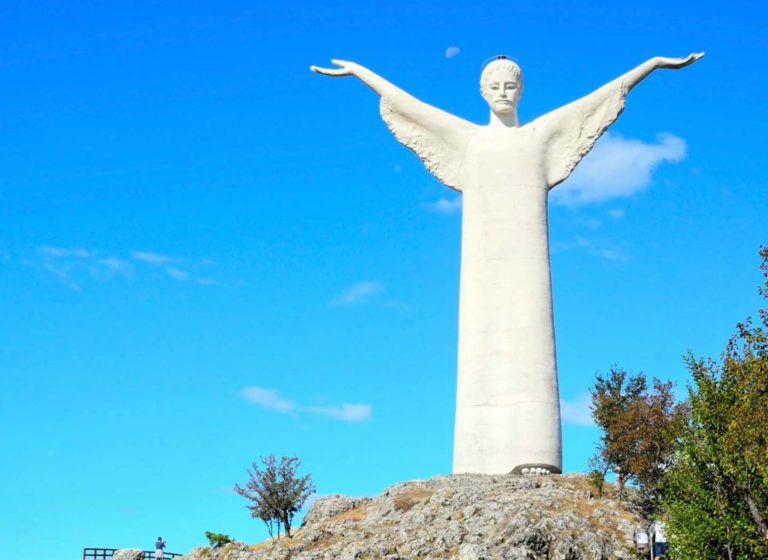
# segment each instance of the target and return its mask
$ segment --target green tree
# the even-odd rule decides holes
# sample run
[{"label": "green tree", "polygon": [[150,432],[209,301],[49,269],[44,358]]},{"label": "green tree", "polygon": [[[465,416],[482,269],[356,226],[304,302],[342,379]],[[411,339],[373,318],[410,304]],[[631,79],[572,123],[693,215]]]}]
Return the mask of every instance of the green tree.
[{"label": "green tree", "polygon": [[[665,504],[668,514],[672,550],[680,557],[695,560],[768,558],[768,336],[768,310],[761,308],[757,327],[750,319],[737,326],[737,332],[729,341],[719,363],[688,356],[687,362],[693,381],[689,389],[691,417],[681,441],[676,465],[670,470],[665,489]],[[761,248],[763,284],[758,290],[764,299],[768,298],[768,247]]]},{"label": "green tree", "polygon": [[254,462],[248,470],[249,480],[244,488],[237,484],[233,487],[236,492],[253,503],[247,506],[253,517],[260,519],[266,524],[271,537],[276,526],[279,538],[281,525],[287,537],[291,538],[290,526],[295,514],[300,510],[306,501],[316,490],[309,474],[299,478],[296,474],[301,462],[294,456],[281,456],[279,463],[273,454],[260,459],[262,466]]},{"label": "green tree", "polygon": [[644,374],[631,375],[614,365],[608,375],[597,374],[595,383],[591,391],[593,419],[602,430],[600,444],[591,462],[595,481],[610,471],[616,473],[620,491],[625,483],[632,483],[641,491],[651,506],[656,504],[664,474],[673,461],[676,442],[686,422],[687,405],[675,401],[671,382],[663,383],[657,379],[653,379],[651,389]]}]

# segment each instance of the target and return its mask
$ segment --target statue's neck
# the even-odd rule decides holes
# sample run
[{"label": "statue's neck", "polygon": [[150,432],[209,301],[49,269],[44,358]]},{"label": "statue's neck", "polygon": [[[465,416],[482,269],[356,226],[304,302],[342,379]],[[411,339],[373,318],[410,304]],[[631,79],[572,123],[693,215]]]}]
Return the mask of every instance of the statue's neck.
[{"label": "statue's neck", "polygon": [[519,126],[516,110],[509,113],[499,115],[491,111],[490,116],[490,120],[489,127],[501,127],[510,128]]}]

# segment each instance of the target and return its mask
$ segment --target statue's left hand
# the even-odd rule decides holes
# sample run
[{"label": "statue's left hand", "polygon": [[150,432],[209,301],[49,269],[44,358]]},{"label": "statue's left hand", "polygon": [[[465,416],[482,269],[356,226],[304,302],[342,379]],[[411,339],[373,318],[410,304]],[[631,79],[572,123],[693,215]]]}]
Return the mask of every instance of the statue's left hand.
[{"label": "statue's left hand", "polygon": [[679,69],[689,65],[695,62],[704,56],[705,53],[701,52],[697,53],[693,53],[685,57],[680,58],[658,57],[657,60],[658,68]]},{"label": "statue's left hand", "polygon": [[319,67],[314,65],[310,66],[311,71],[324,75],[335,77],[355,75],[355,70],[358,65],[354,62],[350,62],[337,59],[333,59],[331,62],[340,68],[327,68]]}]

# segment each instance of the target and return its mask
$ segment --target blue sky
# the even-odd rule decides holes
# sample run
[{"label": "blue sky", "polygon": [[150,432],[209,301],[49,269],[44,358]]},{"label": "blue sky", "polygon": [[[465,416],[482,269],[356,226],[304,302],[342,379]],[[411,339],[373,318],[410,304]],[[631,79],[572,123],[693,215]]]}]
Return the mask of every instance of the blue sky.
[{"label": "blue sky", "polygon": [[488,109],[477,92],[482,61],[503,51],[521,63],[526,84],[519,115],[524,122],[589,92],[654,55],[681,56],[703,49],[707,57],[680,72],[658,71],[631,93],[625,113],[551,202],[550,233],[566,471],[584,470],[598,431],[587,423],[585,397],[595,372],[616,364],[686,385],[682,353],[717,356],[736,323],[757,310],[758,246],[767,242],[768,191],[765,174],[766,8],[750,2],[509,3],[334,2],[327,5],[171,2],[85,3],[5,2],[0,17],[0,540],[9,558],[78,558],[82,546],[147,547],[161,533],[175,552],[203,544],[206,529],[255,543],[266,535],[230,487],[246,479],[246,466],[264,454],[296,453],[321,494],[373,495],[394,482],[450,472],[455,384],[460,225],[460,201],[427,173],[416,158],[393,139],[379,118],[376,96],[352,79],[330,80],[307,69],[340,57],[365,64],[418,97],[475,122],[486,122]]}]

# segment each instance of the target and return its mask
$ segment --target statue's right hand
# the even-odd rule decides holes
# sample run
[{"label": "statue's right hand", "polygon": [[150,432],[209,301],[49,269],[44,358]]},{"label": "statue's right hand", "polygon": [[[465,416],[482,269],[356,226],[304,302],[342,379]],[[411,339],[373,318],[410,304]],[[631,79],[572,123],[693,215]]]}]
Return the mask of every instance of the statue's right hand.
[{"label": "statue's right hand", "polygon": [[310,70],[320,74],[334,77],[354,75],[356,64],[352,62],[345,61],[337,59],[333,59],[331,62],[340,68],[329,68],[319,67],[314,65],[310,66]]},{"label": "statue's right hand", "polygon": [[704,52],[700,52],[696,53],[692,53],[686,57],[679,58],[657,57],[657,64],[659,68],[675,69],[679,69],[692,64],[704,56]]}]

